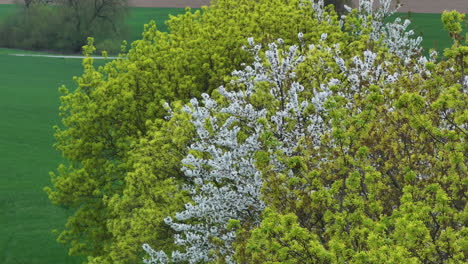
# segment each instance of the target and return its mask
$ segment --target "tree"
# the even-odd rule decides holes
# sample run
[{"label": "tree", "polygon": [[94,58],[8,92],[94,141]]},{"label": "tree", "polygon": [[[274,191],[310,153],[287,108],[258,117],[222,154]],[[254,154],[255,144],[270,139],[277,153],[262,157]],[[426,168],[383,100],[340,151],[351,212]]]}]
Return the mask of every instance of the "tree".
[{"label": "tree", "polygon": [[[78,87],[74,92],[63,89],[61,112],[64,126],[57,128],[57,147],[69,161],[52,176],[53,188],[47,189],[52,202],[76,210],[58,239],[71,245],[71,253],[87,255],[89,263],[136,263],[145,253],[136,246],[148,242],[149,262],[217,261],[222,262],[275,262],[307,263],[311,260],[341,263],[345,260],[376,262],[387,260],[415,262],[464,259],[465,248],[466,166],[465,144],[466,96],[459,89],[466,89],[464,65],[419,57],[417,42],[406,30],[407,22],[383,23],[385,12],[373,13],[364,5],[341,22],[331,9],[324,10],[322,2],[305,5],[298,1],[241,1],[219,0],[202,12],[188,13],[169,20],[170,34],[158,32],[153,23],[147,26],[142,39],[134,43],[124,57],[95,70],[90,56],[84,60],[85,74],[76,79]],[[263,113],[257,125],[248,113]],[[253,56],[241,49],[242,45],[259,52]],[[198,234],[208,230],[211,234],[206,241]],[[84,53],[90,55],[94,48],[90,42]],[[168,101],[172,107],[160,107],[160,101]],[[230,72],[251,64],[230,77]],[[253,36],[253,46],[246,39]],[[224,83],[226,89],[215,90]],[[236,183],[251,184],[244,188]],[[257,43],[269,49],[257,48]],[[193,97],[192,103],[183,107]]]},{"label": "tree", "polygon": [[[120,42],[125,37],[126,27],[124,22],[128,9],[126,0],[26,0],[23,2],[18,2],[22,8],[18,8],[15,13],[6,18],[0,26],[0,31],[4,37],[0,41],[0,45],[7,47],[30,49],[39,49],[56,50],[72,52],[81,52],[82,46],[86,44],[87,37],[96,37],[97,45],[101,48],[110,43]],[[108,45],[107,49],[116,49]]]},{"label": "tree", "polygon": [[[239,252],[238,259],[252,263],[355,263],[462,263],[468,259],[466,248],[466,198],[463,194],[468,188],[467,181],[466,154],[464,120],[467,99],[463,86],[458,80],[458,70],[451,71],[446,67],[454,61],[444,62],[436,66],[434,61],[416,60],[404,67],[403,61],[376,54],[375,50],[364,52],[363,57],[356,57],[344,64],[344,78],[337,78],[321,88],[329,95],[323,106],[321,118],[328,126],[318,141],[306,134],[293,155],[279,153],[282,169],[275,166],[264,166],[264,200],[268,207],[259,228],[251,232],[250,242],[238,245]],[[447,102],[454,99],[451,110],[438,108],[443,105],[448,106]]]},{"label": "tree", "polygon": [[72,41],[72,46],[75,52],[80,52],[83,45],[85,45],[87,37],[92,37],[99,38],[99,40],[112,39],[117,39],[125,35],[124,17],[126,17],[128,10],[128,0],[57,0],[55,1],[60,7],[61,11],[67,18],[66,22],[68,31],[67,30],[68,35],[65,37]]},{"label": "tree", "polygon": [[[179,187],[188,181],[178,170],[191,142],[190,129],[185,126],[179,128],[178,123],[164,125],[164,117],[168,114],[159,102],[164,101],[173,102],[179,100],[185,103],[192,97],[200,98],[203,92],[209,93],[223,83],[232,71],[249,61],[248,53],[241,49],[251,35],[260,43],[267,43],[281,37],[287,45],[298,42],[296,32],[301,30],[308,39],[319,39],[320,35],[316,30],[318,23],[311,5],[298,0],[272,0],[251,1],[217,0],[209,7],[193,13],[189,10],[183,15],[171,17],[168,24],[171,34],[159,32],[153,22],[146,26],[141,40],[134,42],[128,52],[121,55],[122,59],[111,62],[99,69],[94,68],[93,59],[89,57],[84,60],[84,74],[76,79],[77,88],[71,91],[62,87],[61,112],[63,125],[56,130],[57,148],[68,161],[52,173],[52,187],[46,189],[52,202],[74,210],[58,240],[71,245],[70,254],[89,256],[89,262],[102,263],[134,263],[142,258],[144,251],[133,245],[147,243],[166,245],[158,248],[169,252],[177,248],[171,243],[174,231],[163,222],[166,216],[174,216],[191,197]],[[94,49],[91,43],[84,48],[85,55],[90,55]],[[149,224],[160,230],[156,233],[146,228]],[[329,30],[339,25],[335,18]],[[161,148],[168,151],[159,153]]]},{"label": "tree", "polygon": [[24,5],[27,9],[28,8],[33,5],[38,4],[48,4],[52,2],[54,0],[24,0],[23,3],[24,1]]},{"label": "tree", "polygon": [[[325,32],[320,41],[305,42],[302,49],[298,46],[285,47],[282,40],[270,44],[263,62],[259,46],[251,45],[255,59],[253,64],[235,73],[233,91],[221,87],[212,97],[204,94],[203,101],[192,100],[185,110],[191,115],[197,134],[185,160],[184,171],[186,178],[193,179],[188,187],[193,199],[181,213],[165,221],[178,233],[174,240],[184,251],[174,251],[170,257],[145,245],[150,257],[145,263],[444,263],[462,263],[468,260],[466,216],[468,181],[466,134],[468,79],[464,61],[451,58],[437,62],[435,55],[427,59],[414,52],[389,52],[388,42],[370,43],[372,29],[347,44],[342,38],[329,39]],[[358,28],[361,22],[352,17],[346,18]],[[409,41],[403,31],[399,41]],[[451,51],[461,51],[457,41]],[[264,215],[257,214],[266,205]],[[243,173],[237,169],[247,168]]]}]

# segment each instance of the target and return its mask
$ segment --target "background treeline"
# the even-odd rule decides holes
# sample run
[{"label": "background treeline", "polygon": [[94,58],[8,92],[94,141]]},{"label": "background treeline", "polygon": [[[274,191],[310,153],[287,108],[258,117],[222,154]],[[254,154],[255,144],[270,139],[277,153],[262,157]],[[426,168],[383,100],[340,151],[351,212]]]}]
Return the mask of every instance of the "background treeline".
[{"label": "background treeline", "polygon": [[0,22],[0,47],[39,50],[49,50],[69,52],[80,52],[82,47],[86,42],[86,38],[90,36],[95,37],[97,48],[101,50],[115,51],[119,48],[120,42],[126,36],[125,17],[128,12],[127,0],[26,0],[18,2],[16,11]]},{"label": "background treeline", "polygon": [[[125,20],[129,12],[127,0],[17,0],[17,10],[0,21],[0,47],[33,50],[41,50],[65,52],[79,53],[86,42],[87,37],[94,37],[97,50],[101,51],[105,50],[111,53],[117,53],[120,49],[120,42],[128,37],[128,31]],[[345,13],[344,4],[351,5],[351,0],[326,0],[325,5],[333,4],[339,15]]]}]

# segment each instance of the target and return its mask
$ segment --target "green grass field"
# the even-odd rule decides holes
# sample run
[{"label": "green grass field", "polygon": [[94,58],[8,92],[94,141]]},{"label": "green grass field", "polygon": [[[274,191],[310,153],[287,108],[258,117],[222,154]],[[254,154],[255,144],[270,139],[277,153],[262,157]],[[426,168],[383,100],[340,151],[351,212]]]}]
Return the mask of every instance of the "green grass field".
[{"label": "green grass field", "polygon": [[[61,228],[66,221],[67,211],[51,205],[41,188],[49,184],[48,172],[54,169],[61,159],[59,153],[52,148],[54,140],[52,126],[60,122],[57,116],[59,101],[57,88],[63,84],[73,88],[72,76],[81,74],[81,61],[77,59],[65,59],[34,57],[18,57],[10,56],[11,53],[29,53],[22,51],[0,49],[0,148],[1,152],[0,167],[0,264],[67,264],[80,263],[82,259],[67,256],[67,248],[55,242],[55,237],[51,230]],[[450,42],[442,28],[439,15],[431,14],[412,14],[415,31],[425,36],[424,46],[442,48],[448,46]],[[181,9],[132,8],[128,24],[130,28],[130,41],[139,38],[144,24],[155,18],[160,29],[165,30],[163,21],[167,19],[169,14],[178,14],[185,11]],[[5,16],[15,8],[10,5],[0,5],[0,17]]]},{"label": "green grass field", "polygon": [[4,17],[13,11],[14,11],[15,7],[14,5],[0,5],[0,18]]},{"label": "green grass field", "polygon": [[59,93],[57,89],[61,84],[72,85],[70,76],[79,74],[81,70],[80,60],[43,58],[37,57],[16,57],[8,55],[9,50],[0,50],[0,132],[0,147],[2,155],[0,161],[0,263],[13,264],[80,263],[80,259],[68,257],[66,248],[55,242],[55,237],[50,230],[62,227],[66,216],[66,211],[51,205],[46,195],[42,190],[44,186],[49,184],[48,172],[54,168],[60,160],[60,155],[51,147],[53,143],[52,126],[58,122],[57,114]]},{"label": "green grass field", "polygon": [[411,27],[414,31],[416,36],[423,36],[423,47],[427,50],[433,48],[442,53],[444,49],[449,47],[452,45],[452,41],[449,36],[448,32],[444,30],[440,14],[433,14],[411,13],[399,13],[398,15],[404,19],[409,18],[412,22]]},{"label": "green grass field", "polygon": [[167,31],[167,27],[164,22],[169,19],[169,14],[176,15],[185,13],[185,10],[182,8],[131,8],[129,18],[127,24],[129,27],[129,42],[139,39],[141,39],[141,34],[143,30],[145,24],[151,20],[155,20],[158,29],[162,31]]}]

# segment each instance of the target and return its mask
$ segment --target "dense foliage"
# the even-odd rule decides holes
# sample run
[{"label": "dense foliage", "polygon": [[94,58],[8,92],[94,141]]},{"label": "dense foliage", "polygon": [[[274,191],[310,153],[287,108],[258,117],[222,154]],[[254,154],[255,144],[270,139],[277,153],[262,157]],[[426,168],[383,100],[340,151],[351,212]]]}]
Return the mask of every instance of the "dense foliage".
[{"label": "dense foliage", "polygon": [[[291,150],[270,151],[271,145],[286,144],[292,137],[273,132],[266,141],[262,162],[257,165],[263,176],[263,200],[267,205],[258,228],[249,231],[247,242],[238,244],[237,261],[252,263],[464,263],[468,258],[467,237],[467,198],[468,184],[466,131],[467,105],[466,83],[460,82],[463,66],[453,60],[437,63],[419,58],[405,60],[380,52],[374,47],[355,57],[341,60],[342,55],[335,55],[336,64],[322,75],[321,88],[309,99],[306,84],[294,99],[284,98],[288,105],[306,106],[316,103],[309,114],[298,106],[287,111],[286,134],[303,130],[302,134],[288,143],[294,146]],[[328,66],[321,63],[323,56],[308,55],[306,60],[316,61],[308,65]],[[291,94],[294,89],[292,84],[283,94]],[[339,49],[330,47],[332,53],[339,54]],[[319,128],[309,132],[310,126]],[[452,70],[448,65],[456,65]]]},{"label": "dense foliage", "polygon": [[[357,38],[331,39],[325,31],[320,41],[309,41],[299,34],[301,45],[285,47],[283,40],[270,44],[262,57],[261,47],[250,40],[250,49],[256,59],[253,64],[233,73],[234,79],[227,88],[221,87],[211,97],[205,93],[202,101],[194,100],[184,109],[191,117],[197,133],[181,168],[187,179],[193,179],[186,188],[194,199],[177,216],[165,220],[177,233],[173,241],[184,250],[173,251],[171,255],[144,245],[150,256],[146,263],[461,263],[468,261],[467,234],[467,200],[468,182],[466,132],[467,126],[467,87],[464,59],[436,62],[435,54],[429,59],[408,51],[416,47],[406,32],[389,30],[382,44],[370,41],[375,36],[373,30],[365,31],[366,25],[361,23],[359,13],[345,19],[345,24],[359,33]],[[452,12],[443,15],[447,29],[456,28],[450,34],[459,34],[462,17]],[[402,44],[408,50],[388,52]],[[367,15],[379,16],[363,5]],[[452,50],[461,51],[460,43],[456,42]],[[398,28],[398,25],[387,24],[385,28]],[[374,19],[371,25],[380,25]]]},{"label": "dense foliage", "polygon": [[[184,102],[205,92],[209,93],[223,83],[232,71],[249,61],[249,55],[241,47],[247,43],[247,37],[253,36],[261,43],[268,43],[280,37],[289,45],[298,42],[296,32],[302,31],[307,38],[319,40],[321,32],[316,30],[319,23],[314,17],[311,4],[303,5],[301,0],[275,1],[268,0],[254,1],[217,0],[212,2],[210,7],[193,13],[188,9],[186,14],[171,18],[168,22],[170,34],[157,31],[153,22],[147,25],[142,40],[134,42],[129,50],[121,55],[122,59],[116,60],[99,69],[94,68],[92,58],[86,58],[83,63],[85,71],[83,76],[76,78],[78,88],[71,91],[62,87],[63,93],[61,111],[63,126],[56,128],[57,147],[69,162],[60,166],[52,176],[53,188],[47,188],[51,200],[56,204],[76,210],[59,237],[60,241],[71,244],[70,253],[88,256],[97,263],[133,263],[143,256],[143,250],[133,245],[148,242],[171,250],[175,247],[165,239],[172,239],[173,231],[162,220],[180,210],[189,196],[178,187],[186,180],[180,171],[181,160],[186,154],[185,146],[191,142],[190,129],[175,123],[168,128],[163,119],[167,114],[161,105],[162,100],[170,102],[180,100]],[[322,25],[326,31],[338,30],[338,26]],[[94,49],[92,45],[86,45],[85,54],[91,54]],[[156,233],[147,228],[149,224],[160,230]],[[173,195],[171,188],[181,193]],[[148,159],[140,158],[149,155]]]},{"label": "dense foliage", "polygon": [[[466,138],[468,118],[467,47],[462,44],[460,15],[455,12],[444,14],[443,20],[455,43],[443,59],[432,53],[430,58],[421,56],[420,38],[413,38],[406,21],[383,22],[391,14],[390,1],[381,0],[382,9],[373,12],[372,1],[364,0],[341,20],[332,8],[324,8],[324,1],[219,0],[201,11],[171,18],[168,24],[172,33],[160,33],[152,23],[146,27],[142,40],[134,42],[124,57],[95,70],[92,58],[84,59],[85,74],[77,79],[78,88],[72,92],[63,87],[62,107],[63,127],[57,129],[57,147],[69,161],[52,174],[53,188],[46,189],[53,203],[76,209],[58,240],[71,244],[71,253],[87,255],[90,263],[134,263],[144,257],[140,244],[149,254],[148,263],[462,263],[468,259],[467,201],[468,183]],[[91,41],[84,49],[87,56],[94,48]]]},{"label": "dense foliage", "polygon": [[16,11],[0,22],[0,46],[10,48],[62,51],[71,52],[80,52],[83,45],[85,45],[87,37],[95,37],[99,48],[111,51],[117,51],[121,40],[125,37],[126,31],[124,20],[128,11],[127,0],[27,0],[22,4],[18,4]]}]

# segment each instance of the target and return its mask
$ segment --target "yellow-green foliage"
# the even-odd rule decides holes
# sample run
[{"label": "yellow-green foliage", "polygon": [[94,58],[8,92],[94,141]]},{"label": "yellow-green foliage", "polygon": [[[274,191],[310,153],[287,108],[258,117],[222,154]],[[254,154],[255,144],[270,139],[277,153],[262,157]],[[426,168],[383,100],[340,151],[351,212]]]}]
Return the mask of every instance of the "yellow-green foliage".
[{"label": "yellow-green foliage", "polygon": [[[336,95],[328,100],[326,106],[328,114],[323,122],[333,124],[330,132],[323,135],[321,145],[314,145],[305,137],[293,156],[284,156],[282,162],[288,166],[283,172],[271,167],[265,154],[259,156],[258,163],[264,174],[263,197],[268,207],[265,211],[260,226],[251,230],[239,230],[239,241],[237,247],[237,260],[241,263],[466,263],[468,259],[468,169],[467,164],[468,146],[467,142],[468,104],[466,63],[456,57],[436,62],[426,62],[424,71],[414,73],[413,68],[419,63],[413,59],[405,63],[376,47],[369,49],[377,54],[377,64],[384,63],[390,72],[396,71],[402,73],[395,83],[379,82],[377,86],[361,82],[350,109],[347,99]],[[333,64],[329,55],[321,54],[316,57],[312,53],[305,61],[305,67],[299,70],[301,75],[312,76],[311,82],[326,83],[329,78],[345,80],[339,71],[324,71],[319,67],[324,64]],[[352,93],[347,82],[332,88],[345,94]],[[448,53],[464,46],[455,45]]]},{"label": "yellow-green foliage", "polygon": [[[277,154],[294,174],[291,178],[286,171],[273,170],[270,165],[271,152],[258,152],[257,164],[264,177],[263,199],[268,207],[259,226],[255,228],[233,221],[232,225],[239,228],[237,257],[240,263],[445,263],[462,263],[467,257],[467,209],[466,125],[468,121],[467,96],[462,87],[466,73],[465,48],[459,43],[447,51],[448,61],[428,62],[421,74],[405,70],[420,64],[413,58],[405,62],[389,53],[381,44],[372,42],[355,12],[346,19],[342,30],[335,14],[330,10],[329,22],[316,19],[310,5],[302,5],[300,0],[215,0],[210,7],[169,19],[168,24],[171,33],[160,33],[153,23],[146,25],[142,40],[134,42],[121,58],[96,69],[90,56],[83,60],[84,74],[76,78],[77,88],[73,90],[62,88],[61,107],[62,126],[56,128],[57,148],[68,161],[51,174],[53,186],[46,189],[52,202],[75,210],[58,239],[69,244],[71,254],[88,256],[88,263],[139,263],[144,255],[140,245],[144,243],[169,252],[175,249],[172,239],[173,232],[162,220],[182,210],[189,197],[181,188],[187,181],[180,172],[181,161],[186,155],[195,131],[190,122],[190,116],[180,110],[189,99],[211,91],[230,80],[230,72],[253,60],[242,48],[249,36],[264,45],[282,37],[285,46],[297,43],[306,59],[298,68],[296,79],[305,86],[304,96],[310,96],[333,78],[341,80],[343,85],[330,88],[336,92],[351,93],[350,84],[335,62],[336,55],[343,58],[348,68],[354,65],[353,58],[368,50],[377,54],[376,60],[390,72],[405,72],[395,83],[361,84],[350,109],[346,98],[335,96],[325,104],[329,114],[323,122],[332,125],[331,133],[324,135],[318,147],[305,137],[293,157]],[[259,87],[251,99],[253,106],[269,110],[276,107],[268,95],[268,87]],[[302,46],[297,33],[302,32],[307,43],[327,45],[339,44],[340,54],[332,54],[327,49]],[[455,22],[446,22],[448,30],[458,35],[459,15],[453,15]],[[277,144],[266,131],[262,140],[266,147]],[[171,118],[165,119],[169,113],[162,106],[162,101],[170,102],[174,111]],[[91,40],[84,50],[85,55],[93,54],[94,48]]]},{"label": "yellow-green foliage", "polygon": [[[310,4],[302,5],[300,0],[217,0],[209,7],[193,13],[188,9],[186,14],[171,18],[168,23],[171,34],[159,32],[153,23],[146,24],[142,39],[134,42],[129,50],[121,54],[121,58],[96,69],[90,56],[83,60],[84,74],[76,79],[77,89],[60,88],[63,93],[60,110],[63,125],[56,127],[56,148],[61,151],[67,162],[59,166],[56,172],[52,173],[52,187],[46,188],[52,203],[75,210],[57,240],[70,245],[70,254],[88,256],[91,262],[100,263],[134,263],[141,258],[140,243],[153,241],[156,245],[173,236],[163,224],[162,219],[178,211],[183,203],[184,195],[176,192],[178,170],[176,168],[184,153],[182,146],[190,140],[185,130],[179,131],[169,124],[158,125],[167,113],[161,106],[161,101],[186,100],[217,88],[234,69],[238,69],[241,63],[249,61],[249,56],[242,49],[248,37],[254,37],[258,43],[265,44],[279,38],[284,39],[286,44],[297,43],[297,32],[303,32],[306,39],[317,40],[323,32],[333,33],[338,30],[338,23],[335,16],[333,23],[320,26],[313,14]],[[150,151],[160,152],[148,160],[139,157]],[[84,49],[86,55],[91,55],[94,49],[91,41]],[[172,144],[177,147],[176,155],[163,149]],[[149,232],[147,226],[155,226],[160,232]],[[162,192],[159,198],[155,198],[158,189]],[[148,151],[150,145],[157,149]],[[159,137],[165,137],[161,143]],[[168,162],[151,162],[155,160]]]},{"label": "yellow-green foliage", "polygon": [[113,236],[112,242],[107,250],[109,255],[95,258],[92,263],[128,263],[134,263],[143,258],[140,253],[142,241],[150,243],[163,250],[173,250],[173,231],[161,220],[183,209],[183,205],[188,201],[187,194],[180,191],[180,186],[185,183],[182,172],[180,171],[182,158],[187,154],[185,150],[193,136],[194,130],[186,113],[180,111],[181,103],[176,103],[174,106],[175,112],[170,121],[158,120],[147,124],[149,131],[146,137],[141,140],[130,154],[130,161],[133,165],[125,180],[126,186],[121,196],[117,195],[106,201],[112,219],[108,221],[108,226]]},{"label": "yellow-green foliage", "polygon": [[458,34],[462,32],[462,27],[461,22],[465,19],[465,15],[460,13],[456,11],[444,11],[441,18],[444,25],[444,28],[451,33],[456,34]]}]

